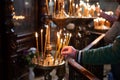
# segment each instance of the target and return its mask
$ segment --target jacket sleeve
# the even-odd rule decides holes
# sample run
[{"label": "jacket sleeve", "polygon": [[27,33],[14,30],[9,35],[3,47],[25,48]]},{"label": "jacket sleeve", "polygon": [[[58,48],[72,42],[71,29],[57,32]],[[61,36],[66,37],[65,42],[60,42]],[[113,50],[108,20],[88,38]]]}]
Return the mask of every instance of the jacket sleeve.
[{"label": "jacket sleeve", "polygon": [[100,15],[100,17],[102,17],[106,19],[107,20],[112,24],[114,23],[115,20],[116,22],[116,17],[111,15],[106,14],[105,12],[101,12]]},{"label": "jacket sleeve", "polygon": [[120,36],[118,36],[114,42],[113,44],[106,46],[95,49],[91,49],[89,50],[83,51],[81,55],[82,55],[81,59],[82,63],[87,64],[99,64],[97,65],[103,64],[107,64],[116,63],[120,62]]},{"label": "jacket sleeve", "polygon": [[105,35],[104,39],[106,43],[113,43],[114,39],[115,41],[116,35],[117,37],[120,33],[119,34],[120,27],[119,29],[120,23],[116,21],[115,23],[114,21],[114,23],[110,29],[110,30],[107,31]]}]

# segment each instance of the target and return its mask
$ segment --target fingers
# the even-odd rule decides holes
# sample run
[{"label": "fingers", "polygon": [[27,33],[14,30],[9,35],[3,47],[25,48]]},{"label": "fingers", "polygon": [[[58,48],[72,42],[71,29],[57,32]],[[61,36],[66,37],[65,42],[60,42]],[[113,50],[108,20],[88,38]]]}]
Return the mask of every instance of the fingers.
[{"label": "fingers", "polygon": [[63,47],[63,49],[61,51],[62,56],[63,55],[65,59],[68,57],[75,58],[75,53],[76,49],[75,49],[71,46],[67,46]]},{"label": "fingers", "polygon": [[62,48],[61,53],[63,55],[65,55],[69,53],[69,46],[66,46]]}]

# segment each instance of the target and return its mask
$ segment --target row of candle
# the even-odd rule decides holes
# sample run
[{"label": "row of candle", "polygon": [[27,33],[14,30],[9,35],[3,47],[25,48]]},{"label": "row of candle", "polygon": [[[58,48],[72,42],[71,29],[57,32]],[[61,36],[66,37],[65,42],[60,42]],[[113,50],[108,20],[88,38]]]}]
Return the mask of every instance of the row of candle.
[{"label": "row of candle", "polygon": [[[94,4],[92,5],[89,4],[89,0],[85,0],[87,1],[85,2],[81,0],[80,1],[79,3],[75,3],[74,0],[69,0],[69,5],[68,9],[70,10],[68,10],[69,12],[68,11],[70,17],[72,15],[73,16],[77,16],[90,17],[94,17],[95,15],[94,16],[95,10],[96,7],[98,8],[100,8],[100,6],[98,2],[97,1],[96,6],[95,8],[95,6]],[[53,9],[48,10],[48,12],[51,10],[53,10],[54,13],[53,13],[56,17],[55,13],[56,15],[56,11],[57,9],[55,8],[58,8],[58,14],[59,14],[63,13],[61,12],[63,8],[64,9],[66,2],[65,4],[64,0],[57,0],[57,3],[56,0],[54,0],[54,2],[51,1],[53,0],[50,0],[50,2],[47,1],[49,0],[46,0],[46,3],[47,7],[51,7],[52,6],[48,6],[48,3],[53,3],[53,7],[52,5]],[[48,9],[50,8],[46,8]]]},{"label": "row of candle", "polygon": [[61,38],[61,31],[57,33],[57,37],[58,35],[57,40],[57,45],[56,52],[54,57],[54,61],[55,63],[56,59],[60,60],[58,61],[63,60],[63,56],[61,56],[60,51],[63,47],[68,45],[70,41],[71,35],[72,37],[71,33],[65,33],[63,38],[62,36]]},{"label": "row of candle", "polygon": [[[60,53],[60,52],[63,47],[68,45],[70,41],[71,35],[72,37],[71,33],[64,33],[64,34],[63,36],[62,31],[61,29],[58,33],[57,31],[57,42],[56,51],[54,55],[54,58],[51,57],[49,58],[50,57],[44,59],[45,51],[43,51],[43,29],[41,29],[41,36],[40,34],[41,38],[41,53],[44,53],[42,54],[43,58],[43,61],[42,59],[43,63],[40,63],[41,60],[37,60],[41,58],[35,58],[34,61],[35,63],[43,65],[41,64],[45,65],[44,64],[46,65],[46,62],[45,63],[46,59],[47,59],[50,58],[49,59],[52,59],[53,62],[51,62],[51,60],[50,61],[47,60],[47,62],[49,62],[49,64],[54,63],[53,65],[59,65],[58,64],[62,62],[60,61],[63,61],[63,57]],[[45,45],[49,42],[51,42],[47,40],[50,40],[48,38],[48,35],[50,39],[50,34],[48,33],[50,33],[49,30],[50,29],[47,24],[46,29],[46,35],[47,37],[44,38],[46,38]],[[38,46],[39,42],[38,44],[38,38],[39,36],[37,32],[35,32],[36,44],[37,50],[38,52],[39,51],[39,45]],[[39,56],[39,52],[38,53],[38,57]],[[56,64],[56,60],[57,62],[57,64]]]},{"label": "row of candle", "polygon": [[110,22],[103,18],[99,17],[99,18],[94,19],[94,25],[95,27],[100,26],[104,26],[104,25],[108,27],[110,27]]},{"label": "row of candle", "polygon": [[[44,54],[46,50],[46,44],[50,44],[50,28],[47,24],[46,26],[46,30],[45,41],[45,45],[44,43],[45,47],[43,51],[43,29],[41,29],[40,33],[41,31],[40,35],[41,33],[40,37],[41,36],[40,40],[41,38],[40,42],[41,40],[41,51],[43,58],[45,54]],[[39,39],[38,33],[39,32],[35,32],[36,44],[37,52],[39,52],[39,44],[38,37]]]},{"label": "row of candle", "polygon": [[[39,44],[38,37],[39,39],[38,35],[38,34],[39,33],[35,32],[36,44],[36,48],[38,53],[39,51]],[[44,53],[43,52],[43,29],[41,29],[41,53]],[[39,52],[38,55],[39,57]],[[42,55],[43,55],[44,54],[42,54]]]}]

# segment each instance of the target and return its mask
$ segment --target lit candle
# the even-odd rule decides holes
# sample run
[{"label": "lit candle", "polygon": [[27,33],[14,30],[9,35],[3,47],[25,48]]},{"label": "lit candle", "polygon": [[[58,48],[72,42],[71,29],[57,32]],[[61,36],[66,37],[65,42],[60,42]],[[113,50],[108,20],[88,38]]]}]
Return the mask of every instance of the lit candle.
[{"label": "lit candle", "polygon": [[99,10],[100,10],[100,6],[98,2],[95,4],[97,4],[96,8],[97,12],[97,16],[99,16],[100,15]]},{"label": "lit candle", "polygon": [[[63,55],[60,55],[59,60],[59,62],[63,61],[64,57]],[[66,37],[64,40],[61,48],[64,48],[62,47],[66,46]]]},{"label": "lit candle", "polygon": [[56,0],[54,0],[54,15],[56,12]]},{"label": "lit candle", "polygon": [[69,45],[69,44],[72,34],[70,34],[68,39],[68,43],[65,45]]},{"label": "lit candle", "polygon": [[65,44],[69,43],[68,42],[69,37],[69,33],[67,33],[66,38],[66,43]]},{"label": "lit candle", "polygon": [[87,3],[89,3],[89,0],[86,0]]},{"label": "lit candle", "polygon": [[39,51],[38,42],[38,34],[39,33],[35,32],[36,42],[37,51]]},{"label": "lit candle", "polygon": [[43,29],[41,29],[41,52],[43,55],[42,55],[44,58],[43,50]]},{"label": "lit candle", "polygon": [[67,33],[67,35],[65,45],[67,46],[69,43],[71,36],[71,34]]},{"label": "lit candle", "polygon": [[77,3],[75,7],[77,8],[75,8],[77,13],[78,9],[78,5]]},{"label": "lit candle", "polygon": [[45,25],[46,29],[45,41],[44,52],[45,54],[46,50],[46,47],[48,39],[48,25]]},{"label": "lit candle", "polygon": [[62,46],[63,41],[62,38],[59,46],[55,54],[54,59],[54,65],[55,63],[55,62],[60,52],[60,50]]},{"label": "lit candle", "polygon": [[110,28],[110,24],[111,25],[109,21],[106,20],[105,22],[105,26],[108,26],[106,27]]},{"label": "lit candle", "polygon": [[94,26],[95,28],[98,27],[98,19],[96,19],[98,18],[94,19]]},{"label": "lit candle", "polygon": [[94,17],[95,7],[95,5],[92,5],[90,11],[91,17]]},{"label": "lit candle", "polygon": [[48,26],[48,35],[47,33],[48,37],[48,44],[50,44],[50,26]]},{"label": "lit candle", "polygon": [[57,4],[58,8],[58,13],[60,10],[60,0],[58,0],[58,6]]},{"label": "lit candle", "polygon": [[57,48],[59,46],[60,40],[60,35],[58,31],[57,33]]},{"label": "lit candle", "polygon": [[71,15],[71,0],[70,0],[69,7],[69,12]]},{"label": "lit candle", "polygon": [[47,14],[49,14],[48,2],[48,0],[46,0],[46,4]]},{"label": "lit candle", "polygon": [[72,4],[73,10],[73,16],[75,13],[75,3]]},{"label": "lit candle", "polygon": [[54,4],[52,0],[50,0],[49,3],[49,9],[50,15],[53,15],[54,9]]}]

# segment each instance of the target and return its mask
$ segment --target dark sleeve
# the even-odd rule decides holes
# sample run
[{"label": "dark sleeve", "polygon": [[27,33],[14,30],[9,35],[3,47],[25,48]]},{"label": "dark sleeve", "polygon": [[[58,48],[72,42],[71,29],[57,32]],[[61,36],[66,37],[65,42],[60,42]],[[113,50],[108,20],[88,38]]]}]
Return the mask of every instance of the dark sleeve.
[{"label": "dark sleeve", "polygon": [[117,31],[120,31],[119,26],[120,28],[120,23],[118,22],[114,22],[114,23],[110,29],[106,32],[104,39],[106,43],[113,43],[113,42],[118,35],[120,33]]},{"label": "dark sleeve", "polygon": [[81,64],[82,60],[81,62],[82,54],[82,50],[77,50],[76,53],[76,62],[77,62]]},{"label": "dark sleeve", "polygon": [[109,15],[104,12],[101,12],[100,15],[100,17],[102,17],[109,21],[112,25],[115,20],[116,22],[116,17],[114,16]]},{"label": "dark sleeve", "polygon": [[118,37],[117,37],[113,44],[112,46],[112,44],[107,46],[102,47],[95,49],[87,50],[82,53],[82,55],[81,59],[82,63],[87,64],[107,64],[116,63],[120,62],[120,36]]}]

